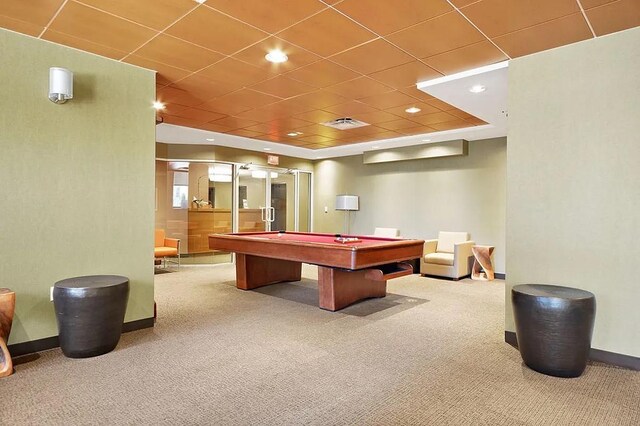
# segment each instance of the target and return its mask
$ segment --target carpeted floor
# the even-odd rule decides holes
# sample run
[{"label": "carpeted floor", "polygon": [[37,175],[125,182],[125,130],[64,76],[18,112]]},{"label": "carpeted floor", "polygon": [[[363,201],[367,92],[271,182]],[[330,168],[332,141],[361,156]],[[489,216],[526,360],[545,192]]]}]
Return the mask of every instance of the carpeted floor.
[{"label": "carpeted floor", "polygon": [[302,283],[275,285],[248,292],[235,289],[233,267],[229,265],[182,268],[179,272],[156,275],[157,327],[125,334],[114,352],[99,357],[79,360],[65,358],[59,349],[48,351],[29,361],[18,364],[14,375],[0,380],[0,425],[152,424],[261,425],[343,425],[475,424],[640,425],[640,373],[592,363],[580,379],[559,379],[533,372],[524,366],[517,350],[504,343],[504,285],[501,280],[487,283],[465,280],[458,282],[430,279],[415,275],[390,281],[387,298],[364,301],[334,314],[317,308],[316,268],[305,265]]}]

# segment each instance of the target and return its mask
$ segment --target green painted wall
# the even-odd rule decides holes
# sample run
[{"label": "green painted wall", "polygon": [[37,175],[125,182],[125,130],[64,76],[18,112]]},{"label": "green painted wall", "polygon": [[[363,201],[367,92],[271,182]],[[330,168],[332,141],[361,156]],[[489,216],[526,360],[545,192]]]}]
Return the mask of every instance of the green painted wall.
[{"label": "green painted wall", "polygon": [[[0,178],[2,185],[0,209],[0,287],[9,287],[16,292],[17,303],[10,345],[58,335],[53,305],[49,300],[49,289],[56,281],[73,276],[97,274],[118,274],[130,277],[131,290],[125,322],[153,316],[153,258],[155,133],[154,112],[150,106],[155,94],[155,78],[152,72],[76,50],[0,29],[0,46],[2,93],[0,97]],[[64,67],[74,72],[74,99],[61,106],[48,100],[48,69],[53,66]]]},{"label": "green painted wall", "polygon": [[335,195],[348,193],[360,196],[360,210],[351,214],[351,232],[357,234],[373,234],[376,227],[398,228],[403,237],[426,239],[437,238],[438,231],[467,231],[478,245],[495,245],[494,262],[496,272],[505,273],[506,137],[486,140],[469,142],[469,156],[439,158],[372,164],[363,164],[363,155],[343,157],[317,161],[315,168],[314,191],[315,202],[314,224],[316,232],[343,232],[345,212],[335,210]]},{"label": "green painted wall", "polygon": [[640,142],[640,27],[513,60],[509,68],[509,129],[507,151],[508,192],[507,197],[507,243],[506,330],[515,331],[510,294],[512,285],[526,283],[556,284],[585,289],[594,293],[598,302],[592,346],[597,349],[640,357],[640,288],[637,269],[640,235]]}]

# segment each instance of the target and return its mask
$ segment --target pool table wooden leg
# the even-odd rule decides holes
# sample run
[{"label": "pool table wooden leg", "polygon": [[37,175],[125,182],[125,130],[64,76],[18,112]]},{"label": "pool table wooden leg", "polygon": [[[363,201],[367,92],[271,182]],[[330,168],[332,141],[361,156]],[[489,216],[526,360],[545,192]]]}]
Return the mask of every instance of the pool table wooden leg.
[{"label": "pool table wooden leg", "polygon": [[236,254],[236,285],[238,289],[248,290],[280,282],[297,281],[301,281],[301,263],[292,261],[241,254]]},{"label": "pool table wooden leg", "polygon": [[318,266],[318,276],[319,304],[320,308],[332,311],[339,310],[358,301],[369,298],[386,296],[386,280],[372,280],[366,277],[367,270],[357,270],[353,271],[326,267]]}]

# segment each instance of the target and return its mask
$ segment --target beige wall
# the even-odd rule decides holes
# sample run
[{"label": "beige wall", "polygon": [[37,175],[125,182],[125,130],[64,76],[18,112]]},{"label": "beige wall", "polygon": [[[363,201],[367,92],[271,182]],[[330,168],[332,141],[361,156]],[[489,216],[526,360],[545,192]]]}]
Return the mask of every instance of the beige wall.
[{"label": "beige wall", "polygon": [[[425,239],[436,238],[439,230],[468,231],[476,243],[496,246],[494,257],[496,272],[505,273],[505,239],[504,232],[505,214],[506,138],[488,140],[469,142],[469,156],[407,161],[364,165],[361,155],[317,161],[315,169],[314,186],[315,208],[314,229],[319,232],[342,232],[344,212],[335,211],[335,195],[347,193],[360,195],[360,210],[352,213],[351,233],[372,235],[375,227],[386,227],[399,228],[402,236]],[[329,212],[323,213],[325,205]]]},{"label": "beige wall", "polygon": [[637,269],[640,235],[640,99],[640,28],[638,28],[513,60],[509,68],[509,94],[507,254],[506,330],[515,331],[509,293],[513,284],[542,283],[564,285],[588,290],[596,294],[597,310],[592,346],[598,349],[640,357],[640,288]]},{"label": "beige wall", "polygon": [[[49,289],[56,281],[75,276],[97,274],[118,274],[130,277],[131,288],[126,321],[153,317],[153,307],[154,145],[154,112],[150,106],[155,94],[154,73],[121,63],[0,29],[0,38],[2,95],[0,99],[0,180],[3,186],[0,208],[0,238],[2,243],[0,267],[0,287],[8,287],[16,291],[16,312],[9,343],[14,344],[58,335],[53,305],[49,300]],[[51,66],[66,67],[74,72],[74,99],[63,105],[56,105],[48,100],[48,71]]]}]

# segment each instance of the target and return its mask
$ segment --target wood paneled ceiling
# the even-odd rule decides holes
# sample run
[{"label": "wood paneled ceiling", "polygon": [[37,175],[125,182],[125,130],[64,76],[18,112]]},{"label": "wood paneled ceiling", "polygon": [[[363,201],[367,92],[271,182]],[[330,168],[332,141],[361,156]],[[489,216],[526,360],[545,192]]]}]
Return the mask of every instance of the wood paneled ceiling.
[{"label": "wood paneled ceiling", "polygon": [[[3,0],[0,10],[0,27],[26,34],[157,71],[157,99],[167,104],[161,115],[166,123],[315,149],[479,125],[485,122],[415,89],[415,83],[630,28],[640,26],[640,0],[353,0],[331,1],[307,0],[208,0],[202,4],[189,0]],[[339,131],[318,123],[347,116],[372,124],[364,128]],[[276,48],[285,52],[290,60],[279,65],[266,62],[265,53]],[[422,111],[409,115],[404,109],[414,106]],[[294,137],[286,135],[293,132],[301,133]]]}]

